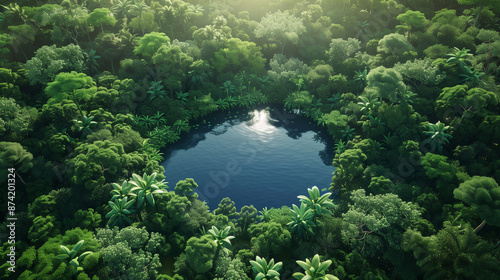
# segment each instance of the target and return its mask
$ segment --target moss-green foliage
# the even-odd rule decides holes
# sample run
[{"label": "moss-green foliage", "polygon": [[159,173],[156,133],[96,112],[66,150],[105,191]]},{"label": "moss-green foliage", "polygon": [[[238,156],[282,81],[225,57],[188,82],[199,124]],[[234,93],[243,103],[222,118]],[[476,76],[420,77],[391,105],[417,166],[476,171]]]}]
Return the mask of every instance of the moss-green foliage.
[{"label": "moss-green foliage", "polygon": [[14,141],[19,142],[29,135],[33,130],[33,124],[37,119],[38,115],[38,111],[34,108],[26,107],[22,107],[18,105],[14,99],[1,97],[0,100],[0,136],[6,141]]},{"label": "moss-green foliage", "polygon": [[186,255],[186,259],[192,270],[199,274],[204,273],[208,271],[212,268],[215,251],[217,246],[209,236],[206,235],[199,238],[195,237],[190,238],[187,242],[185,253]]},{"label": "moss-green foliage", "polygon": [[145,156],[140,154],[136,151],[132,153],[126,153],[122,144],[112,142],[108,140],[96,141],[91,144],[83,144],[75,149],[77,156],[69,160],[69,164],[73,164],[74,168],[71,172],[70,177],[71,182],[75,185],[81,185],[81,181],[86,183],[82,184],[89,190],[102,186],[103,183],[117,181],[121,178],[129,178],[131,174],[129,170],[139,170],[145,166]]},{"label": "moss-green foliage", "polygon": [[184,180],[180,180],[176,185],[175,188],[175,193],[180,196],[184,196],[191,200],[198,198],[198,194],[193,191],[198,187],[198,186],[192,178],[188,178]]},{"label": "moss-green foliage", "polygon": [[500,226],[500,209],[498,202],[500,199],[500,187],[496,181],[492,178],[479,176],[475,176],[471,179],[460,184],[458,188],[453,191],[455,198],[459,199],[470,205],[478,211],[480,217],[488,223],[496,226]]},{"label": "moss-green foliage", "polygon": [[31,162],[33,158],[32,154],[24,149],[19,143],[13,142],[0,142],[0,154],[1,158],[0,163],[0,178],[2,178],[5,182],[7,178],[7,174],[9,174],[8,168],[15,168],[17,172],[27,172],[33,165]]},{"label": "moss-green foliage", "polygon": [[91,274],[95,274],[94,268],[97,261],[96,260],[99,256],[98,252],[100,247],[99,243],[95,240],[92,232],[75,228],[64,233],[64,235],[58,235],[50,238],[39,247],[32,246],[19,257],[18,262],[18,269],[21,273],[17,279],[33,279],[34,276],[37,279],[70,279],[76,272],[76,268],[54,257],[60,253],[60,245],[71,246],[82,240],[86,241],[80,250],[81,252],[90,251],[94,253],[84,258],[89,260],[83,262],[81,265],[86,273]]},{"label": "moss-green foliage", "polygon": [[498,261],[498,257],[491,253],[491,245],[476,235],[470,227],[460,228],[445,224],[445,227],[435,235],[429,236],[423,236],[419,231],[409,230],[404,234],[402,245],[403,249],[412,253],[421,268],[426,279],[448,279],[452,278],[473,279],[487,279],[499,273]]},{"label": "moss-green foliage", "polygon": [[161,265],[159,256],[165,254],[165,238],[159,234],[154,232],[150,233],[144,228],[135,228],[129,227],[119,230],[115,227],[114,229],[97,229],[96,238],[102,246],[99,252],[105,264],[101,269],[100,273],[107,279],[121,279],[126,275],[135,279],[154,279],[158,273],[158,270]]},{"label": "moss-green foliage", "polygon": [[286,253],[290,249],[291,243],[291,235],[287,227],[277,223],[273,222],[265,222],[267,223],[262,223],[251,225],[248,231],[251,238],[252,250],[253,254],[268,258],[269,257],[276,256]]},{"label": "moss-green foliage", "polygon": [[362,251],[369,256],[373,256],[390,248],[399,249],[401,237],[403,233],[406,229],[414,226],[420,217],[421,213],[417,205],[410,202],[404,202],[396,194],[372,195],[366,196],[364,189],[353,191],[350,198],[352,202],[349,206],[349,210],[344,214],[342,214],[343,222],[342,237],[344,242],[349,243],[356,251]]},{"label": "moss-green foliage", "polygon": [[59,48],[55,45],[49,46],[44,46],[37,50],[35,56],[27,62],[26,66],[27,72],[26,74],[31,84],[40,84],[44,85],[54,80],[57,74],[64,72],[76,71],[77,72],[84,72],[87,68],[84,62],[84,54],[79,45],[70,44]]}]

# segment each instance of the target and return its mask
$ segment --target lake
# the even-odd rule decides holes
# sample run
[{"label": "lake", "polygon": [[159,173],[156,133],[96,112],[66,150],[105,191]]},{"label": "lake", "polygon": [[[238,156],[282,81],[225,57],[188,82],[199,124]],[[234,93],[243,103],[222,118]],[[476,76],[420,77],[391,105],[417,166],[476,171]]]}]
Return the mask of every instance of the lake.
[{"label": "lake", "polygon": [[192,177],[199,186],[196,191],[201,201],[206,201],[211,210],[215,209],[223,198],[228,197],[235,202],[238,211],[243,205],[254,205],[259,211],[264,207],[279,208],[284,205],[300,204],[297,195],[307,195],[307,189],[317,185],[320,190],[329,188],[334,168],[331,163],[334,156],[333,139],[324,129],[312,123],[305,117],[287,112],[281,108],[272,106],[253,109],[235,109],[231,111],[213,113],[187,134],[183,134],[178,142],[162,150],[166,159],[163,163],[166,180],[172,191],[177,181]]}]

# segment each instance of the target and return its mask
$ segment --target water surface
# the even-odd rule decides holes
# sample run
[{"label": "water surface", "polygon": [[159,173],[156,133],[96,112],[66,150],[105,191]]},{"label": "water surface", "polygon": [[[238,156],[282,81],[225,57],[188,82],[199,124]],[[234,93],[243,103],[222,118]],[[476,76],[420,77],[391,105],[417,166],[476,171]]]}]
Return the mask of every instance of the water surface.
[{"label": "water surface", "polygon": [[217,113],[209,117],[198,128],[183,136],[180,141],[162,151],[166,159],[164,163],[166,180],[172,191],[178,181],[187,178],[193,178],[199,186],[197,190],[200,199],[206,202],[213,211],[222,198],[227,197],[234,201],[238,210],[245,205],[253,205],[259,210],[266,206],[278,208],[284,205],[299,204],[297,195],[307,194],[307,188],[317,185],[320,189],[329,188],[334,169],[331,164],[333,157],[333,141],[327,133],[304,117],[288,113],[281,109],[267,107],[253,110],[245,110]]}]

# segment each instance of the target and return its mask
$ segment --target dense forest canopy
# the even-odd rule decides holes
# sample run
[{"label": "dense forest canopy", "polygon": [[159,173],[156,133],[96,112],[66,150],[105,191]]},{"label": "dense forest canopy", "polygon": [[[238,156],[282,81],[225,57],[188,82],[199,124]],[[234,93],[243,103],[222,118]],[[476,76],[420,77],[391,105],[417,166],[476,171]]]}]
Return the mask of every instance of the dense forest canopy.
[{"label": "dense forest canopy", "polygon": [[[0,199],[4,215],[0,279],[198,279],[494,279],[500,272],[500,254],[498,234],[500,203],[500,66],[500,0],[273,0],[269,1],[195,0],[4,0],[0,8],[0,178],[6,187]],[[217,209],[210,210],[196,192],[198,185],[192,178],[170,183],[164,176],[162,148],[175,142],[213,112],[273,103],[303,115],[325,128],[336,142],[335,170],[329,192],[305,185],[295,204],[276,209],[257,209],[250,204],[237,210],[230,198],[222,199]]]}]

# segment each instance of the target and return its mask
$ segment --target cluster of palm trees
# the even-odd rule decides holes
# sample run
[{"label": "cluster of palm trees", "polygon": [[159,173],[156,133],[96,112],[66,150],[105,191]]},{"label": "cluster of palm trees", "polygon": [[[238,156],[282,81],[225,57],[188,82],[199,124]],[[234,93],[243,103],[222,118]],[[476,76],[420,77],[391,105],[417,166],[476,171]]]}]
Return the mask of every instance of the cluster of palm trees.
[{"label": "cluster of palm trees", "polygon": [[[338,280],[338,278],[330,274],[327,274],[326,271],[333,261],[329,260],[321,262],[318,253],[310,260],[306,258],[306,261],[299,260],[295,262],[305,271],[303,272],[297,272],[293,274],[293,278],[301,280]],[[275,263],[273,258],[268,262],[263,258],[256,256],[256,260],[251,260],[250,263],[252,265],[252,269],[255,275],[255,280],[279,280],[280,273],[279,272],[282,267],[282,262]]]},{"label": "cluster of palm trees", "polygon": [[[306,258],[306,261],[296,261],[298,265],[304,269],[304,272],[297,272],[293,274],[293,278],[301,280],[338,280],[338,278],[330,274],[325,273],[327,269],[333,261],[329,260],[321,262],[318,253],[310,260]],[[274,258],[269,261],[256,255],[256,259],[250,261],[255,276],[254,280],[279,280],[280,272],[279,272],[282,268],[282,262],[275,263]],[[236,237],[229,235],[232,226],[227,226],[224,230],[220,230],[215,226],[212,227],[208,232],[213,241],[216,245],[216,252],[214,256],[214,264],[217,259],[220,251],[222,250],[227,253],[232,247],[231,240]],[[309,212],[314,215],[325,213],[332,213],[324,206],[330,206],[327,200],[329,195],[330,194],[325,194],[319,198],[319,191],[316,186],[312,189],[308,189],[312,195],[312,198],[301,196],[306,201],[308,206],[314,205],[316,212]],[[304,203],[302,203],[301,208]],[[306,210],[310,211],[311,209]]]},{"label": "cluster of palm trees", "polygon": [[164,193],[166,192],[165,188],[168,187],[164,181],[164,180],[159,181],[157,178],[157,173],[155,172],[150,175],[144,173],[143,177],[134,173],[130,181],[125,180],[122,184],[112,183],[113,189],[110,193],[113,195],[111,199],[108,203],[112,210],[104,216],[109,219],[107,223],[111,227],[117,226],[121,227],[129,225],[133,222],[129,216],[132,214],[137,212],[137,218],[142,221],[141,212],[146,206],[155,207],[155,202],[154,195]]}]

